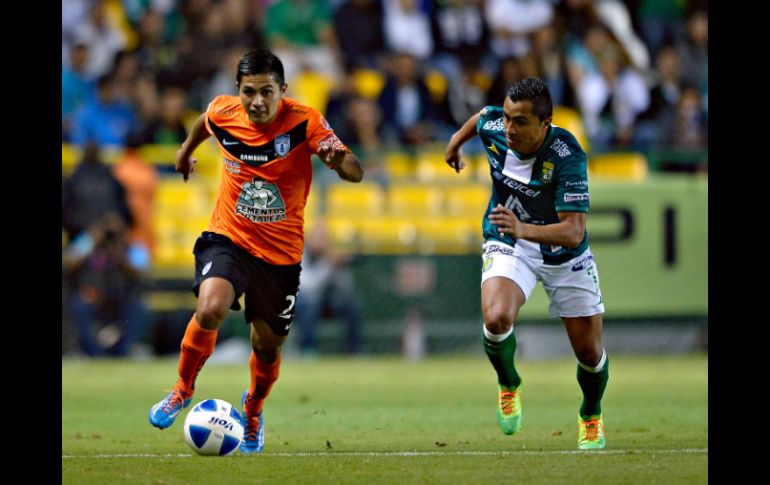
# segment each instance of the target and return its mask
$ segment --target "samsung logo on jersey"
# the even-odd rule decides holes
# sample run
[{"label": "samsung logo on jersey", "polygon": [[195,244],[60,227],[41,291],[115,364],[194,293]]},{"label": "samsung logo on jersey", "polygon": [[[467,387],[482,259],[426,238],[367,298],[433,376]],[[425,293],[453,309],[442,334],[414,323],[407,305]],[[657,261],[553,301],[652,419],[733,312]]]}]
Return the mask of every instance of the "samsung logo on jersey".
[{"label": "samsung logo on jersey", "polygon": [[484,131],[485,130],[494,131],[500,131],[504,130],[504,127],[502,118],[500,118],[496,120],[490,120],[486,122],[483,126]]},{"label": "samsung logo on jersey", "polygon": [[503,183],[510,188],[524,195],[531,197],[536,197],[540,195],[541,191],[537,191],[530,188],[525,184],[508,178],[498,172],[494,172],[494,177],[501,181]]},{"label": "samsung logo on jersey", "polygon": [[565,193],[564,197],[564,201],[566,202],[579,201],[589,201],[590,199],[590,195],[588,194],[583,194]]},{"label": "samsung logo on jersey", "polygon": [[247,161],[263,162],[268,161],[268,157],[267,155],[259,154],[242,154],[241,157],[242,160]]}]

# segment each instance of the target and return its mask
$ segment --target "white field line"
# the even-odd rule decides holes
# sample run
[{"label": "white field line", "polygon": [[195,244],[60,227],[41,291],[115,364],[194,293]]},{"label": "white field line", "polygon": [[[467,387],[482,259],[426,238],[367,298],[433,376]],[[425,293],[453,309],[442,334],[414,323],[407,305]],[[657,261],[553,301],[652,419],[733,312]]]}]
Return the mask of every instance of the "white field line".
[{"label": "white field line", "polygon": [[[336,456],[349,457],[412,457],[435,456],[503,456],[534,455],[538,456],[553,455],[600,454],[607,455],[640,454],[708,454],[708,448],[686,448],[682,449],[610,450],[592,450],[588,451],[574,450],[529,450],[507,451],[412,451],[370,452],[346,451],[336,452],[332,451],[322,452],[267,452],[259,455],[270,457],[274,456],[283,457],[332,457]],[[195,456],[192,454],[91,454],[87,455],[62,455],[62,459],[100,459],[123,458],[189,458]],[[234,456],[243,456],[243,454],[235,454]]]}]

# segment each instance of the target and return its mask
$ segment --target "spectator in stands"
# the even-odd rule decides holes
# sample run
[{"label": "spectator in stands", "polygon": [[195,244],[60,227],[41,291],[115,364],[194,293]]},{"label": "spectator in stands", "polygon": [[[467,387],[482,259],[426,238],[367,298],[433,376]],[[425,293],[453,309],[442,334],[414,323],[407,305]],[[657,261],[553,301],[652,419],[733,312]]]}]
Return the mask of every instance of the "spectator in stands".
[{"label": "spectator in stands", "polygon": [[90,357],[103,355],[122,356],[129,355],[133,346],[144,330],[147,320],[147,311],[141,299],[143,273],[149,265],[149,255],[144,247],[131,244],[128,239],[126,225],[122,216],[114,212],[108,212],[103,217],[73,239],[63,254],[63,262],[69,286],[70,310],[81,351]]},{"label": "spectator in stands", "polygon": [[187,131],[184,124],[184,118],[186,111],[186,94],[184,90],[178,87],[170,86],[164,90],[161,96],[161,107],[159,113],[159,117],[143,128],[141,139],[141,144],[167,144],[172,145],[181,144],[187,136]]},{"label": "spectator in stands", "polygon": [[510,85],[519,80],[524,79],[519,62],[517,58],[508,56],[501,60],[498,67],[491,84],[486,93],[486,105],[493,105],[500,102],[499,99],[504,99]]},{"label": "spectator in stands", "polygon": [[128,233],[128,243],[144,247],[152,257],[155,252],[155,237],[153,225],[155,195],[158,184],[158,176],[156,168],[139,154],[140,138],[137,134],[130,134],[125,149],[114,167],[113,172],[115,177],[125,189],[128,207],[132,216],[133,224]]},{"label": "spectator in stands", "polygon": [[338,8],[333,17],[334,29],[343,59],[345,68],[359,67],[376,68],[377,64],[376,58],[384,51],[383,20],[382,4],[376,0],[347,0]]},{"label": "spectator in stands", "polygon": [[140,72],[140,60],[135,52],[124,51],[120,51],[115,56],[113,68],[111,72],[113,95],[116,99],[126,103],[133,103],[134,94],[136,82]]},{"label": "spectator in stands", "polygon": [[[564,105],[567,97],[566,93],[567,87],[566,77],[567,77],[562,48],[563,40],[559,38],[559,33],[551,24],[538,30],[533,36],[532,57],[538,64],[540,76],[548,86],[551,93],[553,104],[557,106]],[[537,77],[537,74],[526,73],[524,77]]]},{"label": "spectator in stands", "polygon": [[708,148],[708,139],[707,124],[700,97],[699,91],[695,86],[685,85],[677,102],[675,110],[662,124],[663,139],[661,145],[668,148],[696,150]]},{"label": "spectator in stands", "polygon": [[708,87],[708,13],[702,10],[696,10],[687,18],[687,35],[685,40],[676,46],[679,55],[681,67],[681,74],[684,82],[699,89],[701,96],[707,95]]},{"label": "spectator in stands", "polygon": [[88,61],[88,46],[84,43],[78,43],[71,47],[70,52],[70,62],[69,67],[65,66],[62,67],[61,94],[62,92],[62,137],[63,141],[70,141],[71,126],[74,113],[84,105],[89,97],[94,95],[95,87],[94,79],[87,73],[86,68]]},{"label": "spectator in stands", "polygon": [[345,326],[345,337],[343,349],[346,353],[356,353],[360,352],[361,336],[361,315],[360,300],[355,291],[355,284],[349,258],[334,252],[325,223],[320,220],[307,234],[300,278],[300,291],[297,296],[295,323],[300,334],[299,347],[303,355],[313,356],[318,353],[317,327],[321,319],[328,317],[340,318]]},{"label": "spectator in stands", "polygon": [[412,145],[423,143],[433,139],[436,133],[435,128],[431,122],[438,120],[438,109],[432,99],[416,59],[412,55],[405,53],[397,53],[391,58],[390,73],[378,99],[378,104],[382,112],[385,135],[388,140],[393,140]]},{"label": "spectator in stands", "polygon": [[581,113],[584,119],[587,134],[594,150],[624,148],[632,144],[637,116],[646,110],[649,103],[649,91],[644,78],[624,61],[620,50],[612,45],[608,45],[599,52],[600,72],[589,72],[581,81],[576,91]]},{"label": "spectator in stands", "polygon": [[393,52],[407,53],[420,61],[426,61],[434,50],[434,42],[431,30],[430,18],[427,11],[420,0],[383,0],[385,45],[387,49]]},{"label": "spectator in stands", "polygon": [[637,11],[639,20],[640,34],[652,56],[657,56],[660,50],[665,46],[677,43],[683,39],[684,35],[684,2],[676,2],[668,0],[640,0]]},{"label": "spectator in stands", "polygon": [[639,117],[638,135],[643,141],[643,148],[652,148],[659,144],[665,133],[663,125],[665,120],[672,118],[676,109],[683,87],[680,74],[679,59],[676,49],[671,46],[664,46],[659,52],[656,59],[656,69],[651,73],[652,81],[652,88],[650,92],[650,103],[648,107]]},{"label": "spectator in stands", "polygon": [[101,222],[107,213],[116,213],[122,217],[125,224],[129,225],[133,222],[126,198],[124,188],[113,175],[110,167],[103,163],[98,146],[94,142],[90,142],[85,145],[82,158],[72,175],[64,180],[62,188],[62,226],[71,241],[95,223]]},{"label": "spectator in stands", "polygon": [[106,8],[107,0],[95,0],[91,5],[86,22],[79,24],[74,30],[73,36],[76,43],[82,43],[88,45],[89,59],[87,71],[94,79],[107,74],[112,70],[114,59],[116,54],[127,47],[126,37],[124,33],[109,16]]},{"label": "spectator in stands", "polygon": [[460,71],[453,77],[448,79],[447,101],[450,114],[455,127],[460,127],[471,116],[478,112],[480,106],[484,106],[486,96],[484,82],[487,78],[481,69],[477,58],[469,56],[463,56]]},{"label": "spectator in stands", "polygon": [[266,37],[271,48],[284,63],[286,80],[289,85],[303,69],[309,69],[323,74],[336,82],[340,73],[336,40],[331,22],[331,13],[325,0],[277,0],[268,8],[266,18]]},{"label": "spectator in stands", "polygon": [[527,54],[532,49],[529,35],[551,23],[554,15],[552,2],[545,0],[488,0],[485,5],[485,19],[490,30],[491,37],[490,42],[491,49],[497,58],[512,56],[518,57]]},{"label": "spectator in stands", "polygon": [[108,145],[123,146],[128,135],[135,126],[136,120],[133,108],[128,103],[115,99],[111,76],[106,74],[97,80],[97,95],[86,103],[73,117],[71,140],[73,144],[82,145],[90,139],[101,146]]},{"label": "spectator in stands", "polygon": [[178,60],[178,53],[174,43],[170,42],[166,35],[167,26],[165,17],[153,9],[148,9],[142,14],[138,23],[138,30],[139,44],[136,51],[139,58],[142,69],[147,69],[157,73],[161,73],[170,71]]},{"label": "spectator in stands", "polygon": [[436,46],[434,55],[431,63],[449,78],[459,75],[463,59],[472,53],[481,67],[488,51],[488,41],[489,33],[483,17],[483,0],[431,0],[432,8],[431,22]]}]

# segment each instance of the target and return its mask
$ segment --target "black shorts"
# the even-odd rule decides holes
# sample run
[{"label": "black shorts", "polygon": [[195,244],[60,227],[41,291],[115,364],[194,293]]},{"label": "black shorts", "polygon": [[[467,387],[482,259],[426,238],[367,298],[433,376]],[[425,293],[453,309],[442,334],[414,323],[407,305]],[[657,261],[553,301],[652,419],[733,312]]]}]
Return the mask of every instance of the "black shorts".
[{"label": "black shorts", "polygon": [[235,298],[230,308],[236,311],[241,309],[239,297],[245,293],[245,319],[247,324],[257,319],[266,321],[276,335],[287,336],[294,317],[296,297],[299,287],[300,264],[290,265],[272,265],[252,255],[225,236],[210,232],[203,232],[196,242],[193,251],[195,258],[195,283],[192,290],[198,297],[200,284],[207,278],[218,277],[228,280],[235,288]]}]

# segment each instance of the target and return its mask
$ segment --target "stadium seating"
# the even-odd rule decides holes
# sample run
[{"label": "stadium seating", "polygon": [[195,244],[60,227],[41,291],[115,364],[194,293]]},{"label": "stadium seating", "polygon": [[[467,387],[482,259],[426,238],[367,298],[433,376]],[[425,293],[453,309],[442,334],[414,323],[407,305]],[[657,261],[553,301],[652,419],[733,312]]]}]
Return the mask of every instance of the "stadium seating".
[{"label": "stadium seating", "polygon": [[419,185],[414,185],[395,185],[390,187],[387,192],[387,208],[390,215],[401,217],[437,216],[442,214],[444,193],[439,187]]},{"label": "stadium seating", "polygon": [[326,192],[326,213],[328,216],[341,217],[354,217],[358,216],[374,218],[383,213],[385,206],[385,194],[383,189],[374,183],[363,182],[358,184],[336,183],[328,186]]},{"label": "stadium seating", "polygon": [[417,163],[413,156],[406,152],[400,151],[393,151],[385,154],[384,158],[385,162],[386,171],[390,180],[393,182],[408,181],[413,181],[414,179]]},{"label": "stadium seating", "polygon": [[598,179],[617,180],[632,182],[641,182],[647,179],[649,169],[647,159],[642,153],[636,152],[609,152],[611,153],[598,154],[589,156],[588,161],[588,169],[589,177]]},{"label": "stadium seating", "polygon": [[569,131],[574,135],[578,142],[587,154],[590,150],[589,143],[585,133],[584,123],[579,112],[571,108],[563,106],[553,106],[552,123]]},{"label": "stadium seating", "polygon": [[325,112],[331,90],[334,84],[331,78],[321,73],[310,70],[304,70],[296,76],[289,86],[290,96],[296,99],[301,103],[318,108],[321,112]]},{"label": "stadium seating", "polygon": [[357,93],[364,97],[373,100],[378,97],[385,83],[385,79],[382,73],[373,69],[358,68],[353,74],[353,80]]},{"label": "stadium seating", "polygon": [[431,218],[418,218],[414,220],[417,230],[417,248],[419,252],[426,254],[465,254],[478,250],[481,244],[480,215],[475,218],[455,218],[451,217]]},{"label": "stadium seating", "polygon": [[435,183],[444,184],[461,183],[469,181],[473,176],[475,162],[474,164],[473,158],[467,157],[465,159],[467,167],[458,174],[450,167],[449,167],[444,159],[444,153],[443,148],[428,148],[420,151],[417,156],[416,179],[422,183]]},{"label": "stadium seating", "polygon": [[466,184],[455,186],[448,186],[443,189],[446,209],[446,214],[452,217],[467,218],[471,218],[475,217],[480,219],[486,209],[490,199],[491,194],[491,190],[489,186],[484,184]]}]

